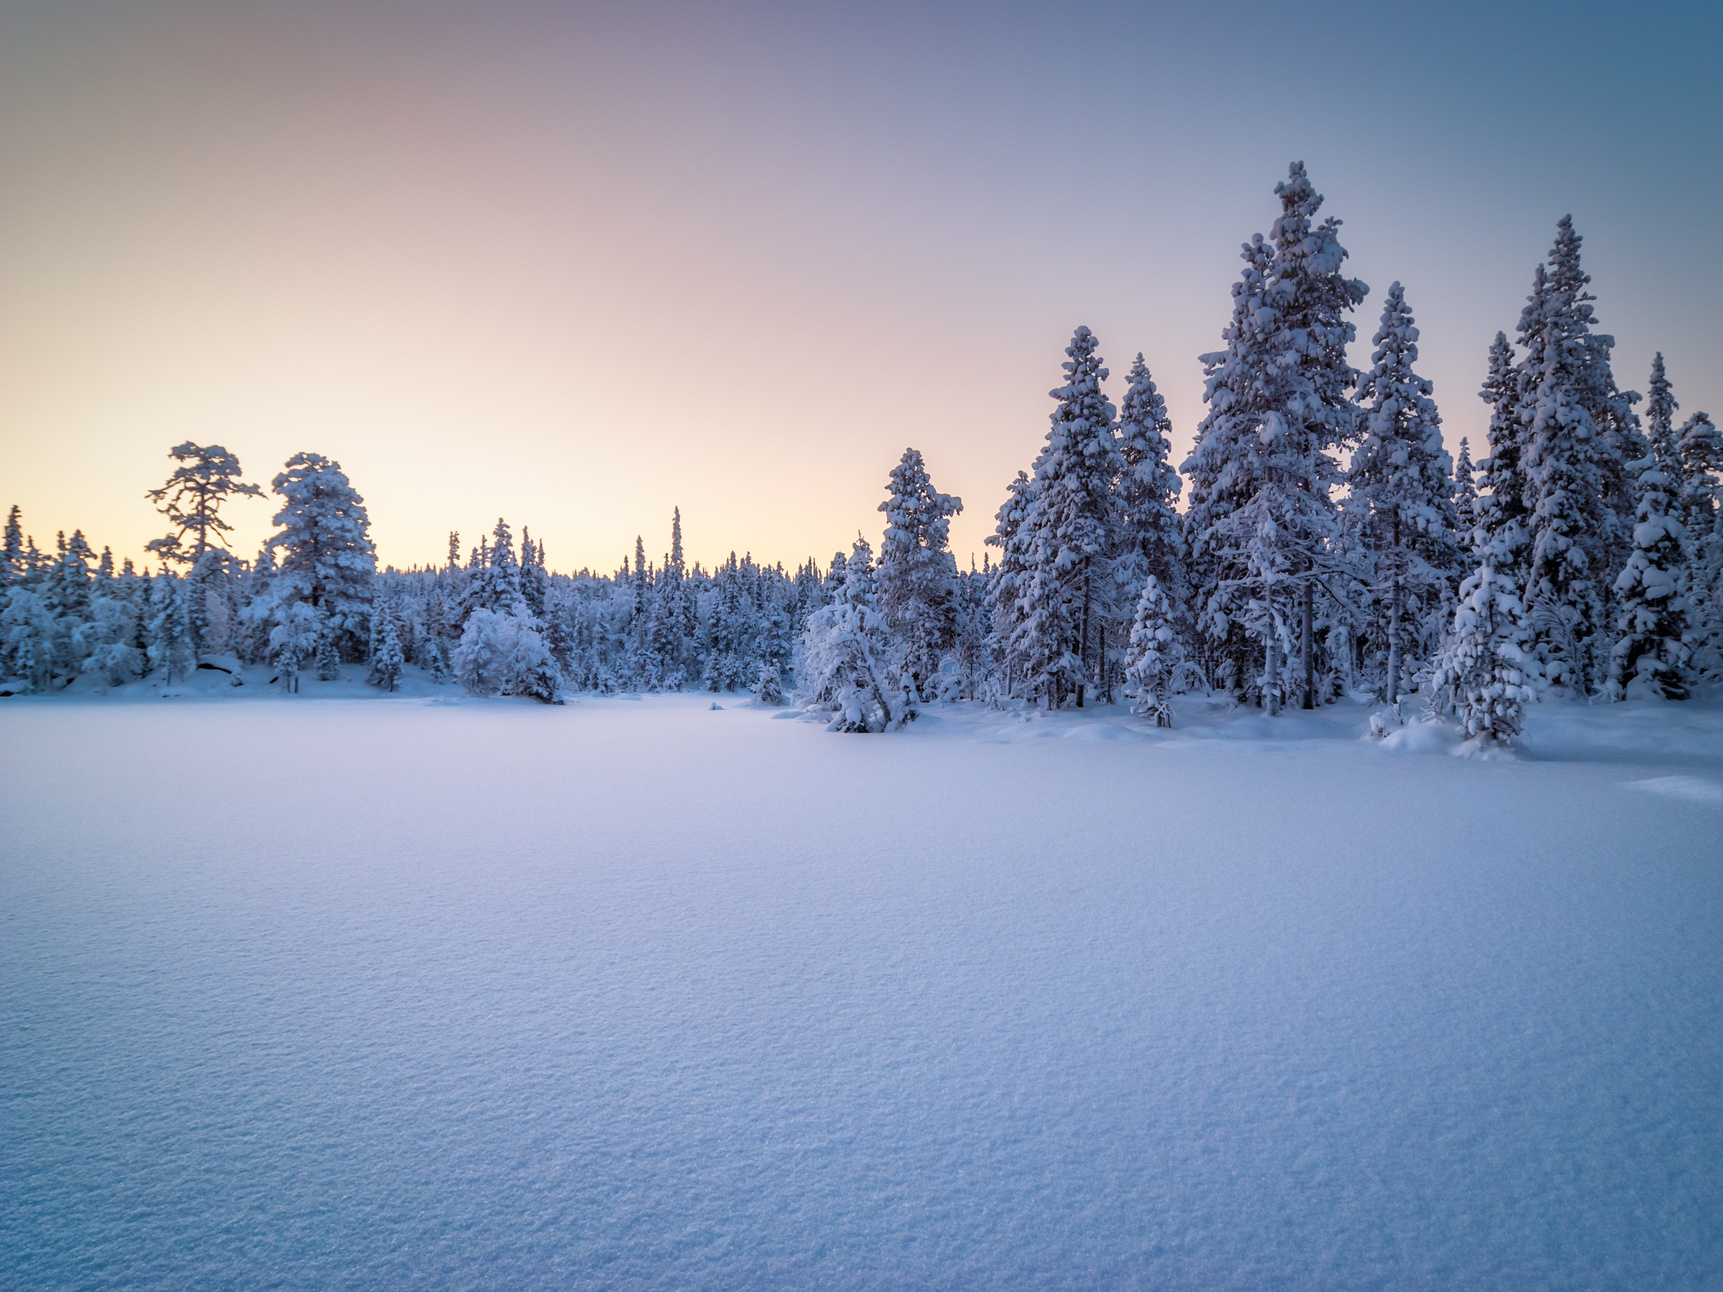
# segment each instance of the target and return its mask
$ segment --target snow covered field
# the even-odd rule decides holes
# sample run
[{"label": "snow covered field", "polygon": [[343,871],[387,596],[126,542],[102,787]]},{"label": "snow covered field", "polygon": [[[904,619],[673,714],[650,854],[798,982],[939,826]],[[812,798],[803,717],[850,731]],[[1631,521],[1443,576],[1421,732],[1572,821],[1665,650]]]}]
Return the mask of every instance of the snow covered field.
[{"label": "snow covered field", "polygon": [[1539,706],[1517,760],[1453,759],[1431,729],[1367,741],[1361,708],[1269,719],[1186,703],[1179,731],[1156,734],[1118,711],[1033,716],[937,709],[902,735],[845,737],[722,696],[587,699],[571,704],[304,696],[245,701],[0,700],[0,1284],[19,1287],[1621,1287],[1723,1287],[1723,708],[1697,705]]}]

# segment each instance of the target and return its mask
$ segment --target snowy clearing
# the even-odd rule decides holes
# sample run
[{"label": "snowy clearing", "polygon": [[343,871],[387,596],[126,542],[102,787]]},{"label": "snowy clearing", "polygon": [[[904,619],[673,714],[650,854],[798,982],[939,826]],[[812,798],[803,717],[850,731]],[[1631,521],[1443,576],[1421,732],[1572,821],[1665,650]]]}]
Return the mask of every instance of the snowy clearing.
[{"label": "snowy clearing", "polygon": [[256,700],[19,698],[0,700],[0,991],[4,1280],[9,1286],[168,1287],[1695,1287],[1723,1278],[1723,706],[1535,706],[1519,757],[1456,759],[1444,730],[1413,727],[1377,742],[1353,705],[1271,719],[1185,700],[1170,734],[1114,710],[1048,715],[937,707],[901,735],[844,737],[729,695],[583,699],[563,707],[455,697],[285,698],[248,689]]}]

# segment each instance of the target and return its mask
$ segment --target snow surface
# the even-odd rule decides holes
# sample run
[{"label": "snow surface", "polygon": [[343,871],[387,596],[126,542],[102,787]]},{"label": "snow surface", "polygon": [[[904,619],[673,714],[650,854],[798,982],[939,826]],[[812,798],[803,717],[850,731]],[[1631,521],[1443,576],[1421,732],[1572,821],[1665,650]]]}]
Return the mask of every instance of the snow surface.
[{"label": "snow surface", "polygon": [[470,1287],[1723,1287],[1723,708],[1697,705],[1539,706],[1519,758],[1457,759],[1441,729],[1408,728],[1371,741],[1361,707],[1268,718],[1184,699],[1178,730],[1156,733],[1120,710],[1049,716],[936,707],[904,734],[843,737],[726,696],[585,699],[564,707],[424,695],[356,700],[309,682],[300,698],[0,699],[0,1285],[37,1288]]}]

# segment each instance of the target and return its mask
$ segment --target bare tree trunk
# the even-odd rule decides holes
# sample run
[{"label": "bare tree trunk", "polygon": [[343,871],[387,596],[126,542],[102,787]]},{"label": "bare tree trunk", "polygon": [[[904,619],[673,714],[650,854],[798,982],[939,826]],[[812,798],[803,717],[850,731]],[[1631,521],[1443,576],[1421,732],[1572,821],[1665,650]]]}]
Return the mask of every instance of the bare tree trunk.
[{"label": "bare tree trunk", "polygon": [[1387,700],[1389,704],[1396,704],[1399,700],[1401,665],[1401,579],[1397,568],[1391,580],[1388,635],[1389,649],[1388,655]]},{"label": "bare tree trunk", "polygon": [[1278,678],[1280,670],[1278,640],[1272,607],[1272,595],[1268,599],[1268,611],[1264,684],[1264,706],[1271,717],[1279,713]]},{"label": "bare tree trunk", "polygon": [[1088,558],[1084,559],[1083,590],[1083,605],[1080,630],[1081,634],[1078,656],[1082,672],[1077,685],[1077,708],[1083,709],[1089,669],[1089,650],[1091,595],[1091,584],[1088,573]]},{"label": "bare tree trunk", "polygon": [[1313,642],[1313,581],[1307,578],[1303,590],[1301,624],[1301,646],[1304,680],[1303,709],[1310,710],[1316,709]]},{"label": "bare tree trunk", "polygon": [[1402,590],[1401,561],[1402,555],[1399,516],[1395,515],[1393,531],[1392,573],[1389,612],[1388,639],[1389,646],[1388,673],[1386,690],[1388,704],[1398,704],[1399,698],[1401,663],[1401,604]]}]

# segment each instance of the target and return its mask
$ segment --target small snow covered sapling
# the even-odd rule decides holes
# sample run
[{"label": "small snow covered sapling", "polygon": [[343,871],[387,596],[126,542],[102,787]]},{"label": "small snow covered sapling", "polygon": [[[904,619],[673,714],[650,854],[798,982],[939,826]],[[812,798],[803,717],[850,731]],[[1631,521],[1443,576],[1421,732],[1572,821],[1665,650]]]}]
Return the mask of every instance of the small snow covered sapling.
[{"label": "small snow covered sapling", "polygon": [[1486,552],[1481,565],[1462,585],[1454,623],[1433,670],[1430,703],[1431,711],[1457,716],[1467,736],[1482,746],[1512,744],[1522,729],[1525,705],[1536,700],[1537,671],[1529,646],[1531,633],[1527,614],[1511,575],[1493,565],[1491,557],[1502,558],[1503,552]]},{"label": "small snow covered sapling", "polygon": [[375,614],[372,649],[372,667],[368,682],[387,692],[394,692],[398,687],[404,664],[395,614],[391,607],[382,607]]},{"label": "small snow covered sapling", "polygon": [[777,664],[769,659],[762,662],[755,693],[756,699],[761,705],[772,706],[782,705],[784,701],[780,671]]},{"label": "small snow covered sapling", "polygon": [[1173,725],[1170,701],[1170,691],[1174,676],[1183,660],[1183,653],[1173,621],[1173,608],[1158,579],[1150,574],[1139,598],[1131,628],[1125,675],[1134,698],[1133,713],[1154,720],[1155,726],[1169,728]]}]

